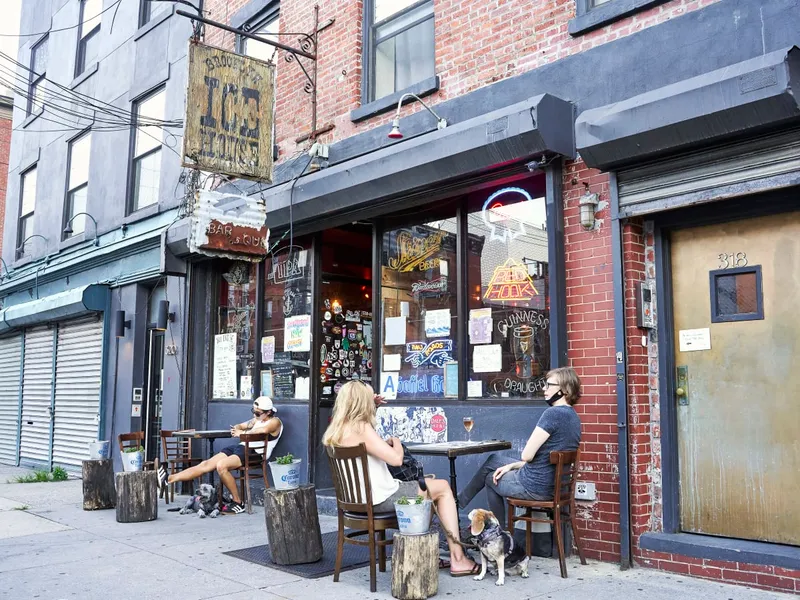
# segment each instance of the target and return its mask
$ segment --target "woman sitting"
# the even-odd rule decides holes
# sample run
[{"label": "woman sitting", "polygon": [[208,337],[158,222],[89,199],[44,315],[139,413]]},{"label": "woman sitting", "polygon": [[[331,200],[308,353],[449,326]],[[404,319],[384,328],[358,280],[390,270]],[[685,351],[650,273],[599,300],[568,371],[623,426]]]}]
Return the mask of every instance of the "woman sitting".
[{"label": "woman sitting", "polygon": [[[368,468],[374,512],[389,512],[394,510],[394,502],[403,496],[412,497],[423,493],[416,482],[403,482],[392,478],[387,465],[400,466],[403,461],[403,450],[400,440],[394,436],[387,441],[380,438],[375,429],[376,416],[376,405],[372,389],[361,381],[352,381],[342,387],[336,398],[331,422],[323,437],[323,445],[333,447],[353,447],[363,443],[368,454]],[[425,482],[444,526],[457,540],[458,532],[458,519],[456,506],[449,484],[442,480],[432,479]],[[474,575],[480,571],[479,566],[465,556],[461,546],[448,539],[451,560],[450,573],[455,577]]]},{"label": "woman sitting", "polygon": [[550,500],[554,494],[555,465],[550,464],[550,451],[572,451],[578,449],[581,436],[581,422],[573,407],[581,397],[581,382],[575,371],[570,366],[551,370],[546,376],[545,399],[548,405],[529,438],[519,460],[502,454],[491,454],[459,496],[459,505],[464,509],[481,490],[486,487],[489,507],[501,523],[506,523],[505,512],[505,498],[510,497],[529,500]]}]

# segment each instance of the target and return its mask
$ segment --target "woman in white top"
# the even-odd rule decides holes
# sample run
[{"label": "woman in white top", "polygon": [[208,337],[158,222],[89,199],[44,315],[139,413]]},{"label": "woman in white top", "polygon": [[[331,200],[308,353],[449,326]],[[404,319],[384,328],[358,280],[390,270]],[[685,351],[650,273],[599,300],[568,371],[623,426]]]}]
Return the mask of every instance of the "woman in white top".
[{"label": "woman in white top", "polygon": [[[376,404],[372,388],[359,381],[352,381],[342,387],[336,398],[331,422],[323,437],[323,445],[335,447],[352,447],[364,443],[368,454],[368,465],[373,505],[377,513],[394,510],[394,501],[403,496],[415,496],[423,493],[416,482],[402,482],[392,478],[387,465],[400,466],[403,460],[403,450],[400,440],[394,436],[387,441],[380,438],[375,429]],[[458,518],[456,504],[449,485],[445,480],[429,479],[426,483],[444,526],[454,536],[458,536]],[[448,539],[450,550],[450,572],[452,576],[465,576],[478,574],[480,567],[467,557],[460,546]]]},{"label": "woman in white top", "polygon": [[[232,502],[222,507],[222,513],[242,514],[245,510],[233,476],[229,471],[241,468],[245,461],[245,448],[244,441],[224,448],[218,453],[197,465],[170,475],[163,466],[156,463],[160,487],[165,490],[168,485],[175,482],[190,481],[214,470],[218,472],[221,481],[231,494]],[[261,396],[254,401],[252,411],[254,418],[246,422],[231,426],[231,437],[238,437],[244,433],[269,433],[265,452],[264,443],[252,442],[250,446],[254,461],[268,460],[283,431],[282,422],[275,415],[277,411],[269,397]]]}]

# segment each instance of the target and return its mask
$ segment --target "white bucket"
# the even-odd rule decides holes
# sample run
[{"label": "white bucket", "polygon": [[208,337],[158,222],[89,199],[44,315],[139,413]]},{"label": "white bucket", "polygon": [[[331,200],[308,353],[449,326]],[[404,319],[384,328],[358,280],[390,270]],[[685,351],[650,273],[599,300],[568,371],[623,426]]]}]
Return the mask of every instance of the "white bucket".
[{"label": "white bucket", "polygon": [[107,459],[109,455],[110,443],[109,441],[101,441],[97,440],[88,443],[89,450],[89,460],[100,460]]},{"label": "white bucket", "polygon": [[273,478],[274,488],[281,490],[295,489],[299,487],[300,479],[300,464],[303,459],[294,459],[291,464],[284,465],[273,462],[269,463]]},{"label": "white bucket", "polygon": [[430,526],[431,518],[432,504],[430,499],[426,499],[420,504],[402,504],[394,503],[395,510],[397,517],[400,533],[410,535],[419,535],[428,533]]},{"label": "white bucket", "polygon": [[140,471],[143,469],[144,457],[144,451],[138,451],[136,452],[121,452],[123,468],[124,472],[131,472]]}]

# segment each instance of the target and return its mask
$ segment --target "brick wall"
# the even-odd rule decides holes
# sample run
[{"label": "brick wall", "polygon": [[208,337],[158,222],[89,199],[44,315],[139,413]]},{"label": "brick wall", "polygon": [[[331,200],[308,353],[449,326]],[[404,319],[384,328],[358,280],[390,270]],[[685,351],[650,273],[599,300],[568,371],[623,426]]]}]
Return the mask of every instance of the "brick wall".
[{"label": "brick wall", "polygon": [[0,113],[0,248],[2,248],[6,206],[6,195],[8,184],[9,159],[12,127],[12,121],[10,115],[6,119],[4,113]]}]

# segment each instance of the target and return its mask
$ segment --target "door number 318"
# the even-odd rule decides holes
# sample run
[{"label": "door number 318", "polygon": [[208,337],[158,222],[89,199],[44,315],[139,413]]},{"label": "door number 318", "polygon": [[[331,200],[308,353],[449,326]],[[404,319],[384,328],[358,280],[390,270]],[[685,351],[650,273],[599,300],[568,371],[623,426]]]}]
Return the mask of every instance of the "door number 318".
[{"label": "door number 318", "polygon": [[718,269],[723,269],[747,266],[748,262],[746,253],[742,252],[738,252],[734,253],[722,253],[717,256],[720,262]]}]

